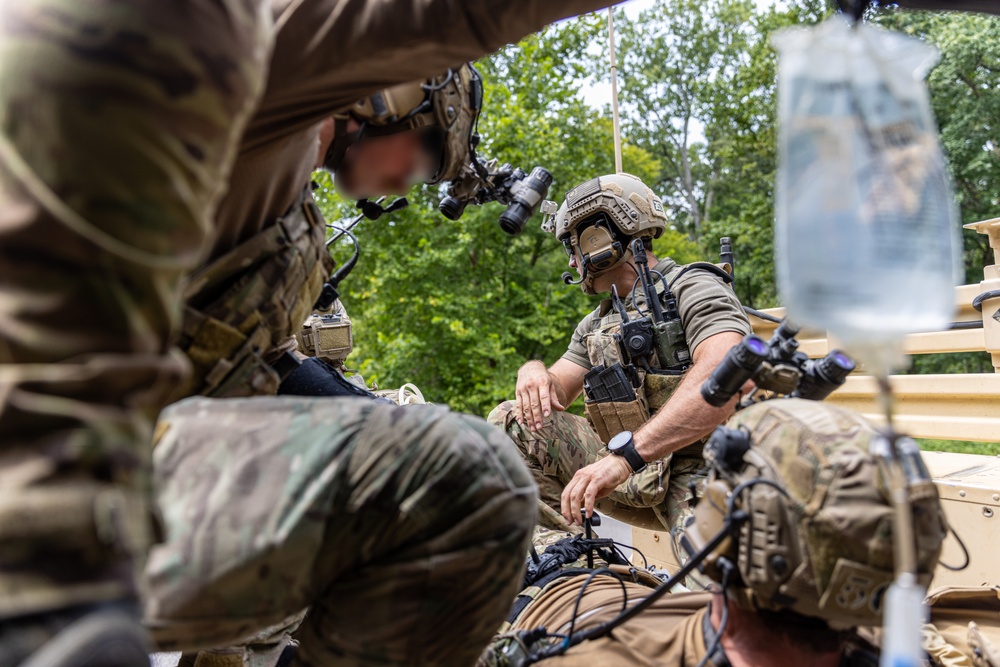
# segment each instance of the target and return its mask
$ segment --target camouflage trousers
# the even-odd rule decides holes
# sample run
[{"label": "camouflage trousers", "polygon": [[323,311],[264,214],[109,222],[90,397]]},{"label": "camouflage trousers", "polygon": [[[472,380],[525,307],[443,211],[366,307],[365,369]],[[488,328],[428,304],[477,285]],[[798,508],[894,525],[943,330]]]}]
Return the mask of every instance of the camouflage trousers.
[{"label": "camouflage trousers", "polygon": [[294,635],[300,644],[296,659],[300,665],[472,665],[500,623],[518,589],[537,502],[536,488],[510,441],[480,419],[452,413],[438,406],[397,407],[354,398],[189,399],[167,409],[160,420],[154,458],[156,494],[166,524],[166,541],[151,551],[145,574],[146,623],[163,650],[187,650],[252,642],[268,627],[295,626],[302,610],[309,609]]},{"label": "camouflage trousers", "polygon": [[272,36],[271,3],[264,0],[0,0],[0,483],[0,619],[135,595],[133,564],[146,552],[150,518],[142,511],[148,496],[149,445],[153,422],[187,368],[168,342],[179,321],[182,277],[199,263],[242,131],[262,92]]},{"label": "camouflage trousers", "polygon": [[[538,431],[531,431],[517,422],[514,414],[515,402],[507,401],[495,408],[487,418],[489,422],[505,431],[515,442],[539,488],[539,525],[556,530],[573,530],[561,515],[561,493],[578,470],[608,455],[606,447],[585,418],[555,410]],[[693,514],[692,499],[703,490],[705,480],[704,461],[699,458],[669,458],[649,465],[643,472],[633,475],[599,504],[601,510],[624,521],[629,521],[630,510],[651,510],[666,530],[682,526],[686,518]]]}]

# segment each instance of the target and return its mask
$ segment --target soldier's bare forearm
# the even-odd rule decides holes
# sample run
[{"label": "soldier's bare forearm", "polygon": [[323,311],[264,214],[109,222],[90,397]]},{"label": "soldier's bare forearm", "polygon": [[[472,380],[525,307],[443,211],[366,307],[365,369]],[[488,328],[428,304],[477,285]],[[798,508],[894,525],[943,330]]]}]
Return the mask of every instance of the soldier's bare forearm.
[{"label": "soldier's bare forearm", "polygon": [[720,408],[713,407],[701,397],[700,388],[733,344],[740,342],[740,335],[727,332],[710,337],[700,345],[695,354],[695,362],[669,401],[635,435],[635,444],[640,455],[647,461],[656,461],[708,435],[732,413],[736,398]]}]

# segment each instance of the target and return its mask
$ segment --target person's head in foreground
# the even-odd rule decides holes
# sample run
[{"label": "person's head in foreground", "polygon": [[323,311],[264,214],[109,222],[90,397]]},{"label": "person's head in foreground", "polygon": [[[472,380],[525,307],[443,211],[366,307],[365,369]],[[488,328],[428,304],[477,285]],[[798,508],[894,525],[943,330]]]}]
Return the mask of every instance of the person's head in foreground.
[{"label": "person's head in foreground", "polygon": [[[725,541],[702,562],[703,571],[717,584],[711,618],[716,629],[728,614],[721,645],[735,666],[771,653],[774,665],[809,656],[813,663],[824,655],[830,664],[837,664],[846,630],[881,624],[885,592],[894,579],[894,511],[880,457],[871,452],[885,440],[858,414],[825,403],[794,399],[767,401],[738,413],[715,434],[705,452],[712,457],[709,483],[683,538],[687,549],[700,551],[724,523],[730,506],[748,516],[734,539]],[[947,529],[934,483],[929,479],[915,444],[906,453],[915,475],[910,483],[918,578],[926,587],[936,566]],[[738,453],[747,439],[750,446],[740,460]]]},{"label": "person's head in foreground", "polygon": [[344,113],[332,117],[321,129],[318,165],[334,173],[336,188],[347,197],[362,198],[388,194],[403,194],[419,183],[435,184],[454,179],[470,159],[475,127],[483,103],[483,89],[481,77],[470,64],[464,64],[439,76],[383,90],[361,100]]},{"label": "person's head in foreground", "polygon": [[[860,627],[881,625],[884,596],[894,577],[894,512],[881,459],[871,451],[885,441],[860,415],[836,406],[799,399],[779,399],[761,403],[743,410],[715,432],[706,447],[706,460],[710,468],[708,486],[681,538],[682,547],[694,558],[707,554],[700,566],[712,582],[708,593],[666,594],[640,614],[600,638],[575,645],[561,655],[542,660],[540,664],[581,667],[592,664],[711,665],[718,667],[829,667],[877,664],[877,650],[855,631]],[[525,589],[509,622],[479,664],[491,667],[519,664],[520,656],[559,652],[563,637],[613,620],[622,609],[623,592],[632,606],[651,592],[640,578],[615,577],[608,571],[580,570],[581,558],[570,564],[564,577]],[[918,580],[926,586],[935,568],[947,529],[934,484],[928,477],[915,444],[904,444],[909,469]],[[730,520],[736,527],[728,538],[711,547]],[[608,567],[611,561],[603,560],[595,567]],[[562,551],[576,543],[564,540]]]}]

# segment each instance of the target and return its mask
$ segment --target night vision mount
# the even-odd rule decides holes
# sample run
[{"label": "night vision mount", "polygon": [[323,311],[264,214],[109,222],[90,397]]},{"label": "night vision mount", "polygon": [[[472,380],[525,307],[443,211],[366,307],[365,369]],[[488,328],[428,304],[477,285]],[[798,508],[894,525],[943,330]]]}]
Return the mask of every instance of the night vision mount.
[{"label": "night vision mount", "polygon": [[508,206],[498,219],[501,228],[510,235],[520,234],[529,218],[538,211],[553,181],[552,173],[541,167],[535,167],[529,174],[507,163],[500,164],[498,159],[487,160],[476,155],[473,149],[471,162],[464,167],[459,177],[449,184],[447,195],[439,204],[439,210],[449,220],[458,220],[469,204],[480,205],[492,202],[499,202]]},{"label": "night vision mount", "polygon": [[734,346],[701,387],[701,394],[705,401],[716,407],[724,406],[742,387],[749,379],[757,386],[740,404],[744,407],[750,403],[780,396],[787,396],[812,400],[823,400],[844,383],[847,377],[856,367],[856,363],[841,350],[832,350],[825,358],[812,360],[798,349],[799,343],[796,337],[800,329],[785,318],[781,322],[769,342],[751,333]]}]

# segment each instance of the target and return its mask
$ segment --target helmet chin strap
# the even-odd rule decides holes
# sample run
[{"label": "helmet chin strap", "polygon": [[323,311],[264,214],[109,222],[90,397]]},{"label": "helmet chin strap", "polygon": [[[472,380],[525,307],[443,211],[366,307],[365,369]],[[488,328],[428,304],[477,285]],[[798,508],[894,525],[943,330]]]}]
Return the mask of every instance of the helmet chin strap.
[{"label": "helmet chin strap", "polygon": [[334,135],[323,161],[323,168],[335,173],[342,165],[348,149],[361,138],[364,126],[355,131],[348,130],[348,116],[334,117]]}]

